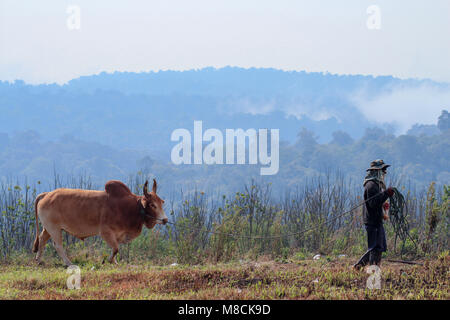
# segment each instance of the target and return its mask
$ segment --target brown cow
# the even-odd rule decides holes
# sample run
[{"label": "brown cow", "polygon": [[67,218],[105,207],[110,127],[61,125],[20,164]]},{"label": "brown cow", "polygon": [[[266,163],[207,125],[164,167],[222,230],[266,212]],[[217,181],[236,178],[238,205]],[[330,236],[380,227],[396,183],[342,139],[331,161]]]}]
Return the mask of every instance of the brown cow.
[{"label": "brown cow", "polygon": [[[87,237],[100,235],[112,249],[112,253],[108,260],[112,263],[117,263],[115,257],[118,252],[119,243],[126,243],[137,237],[141,233],[143,225],[150,229],[157,224],[166,224],[168,220],[163,209],[164,200],[158,197],[156,180],[153,180],[153,190],[148,194],[148,181],[146,181],[143,190],[144,196],[138,196],[132,193],[126,185],[119,181],[107,181],[104,191],[69,189],[62,188],[38,195],[35,201],[36,223],[36,238],[34,243],[33,252],[37,252],[35,260],[39,263],[45,245],[49,238],[53,239],[54,245],[59,255],[67,266],[72,265],[62,246],[62,230],[63,230],[82,240]],[[38,216],[43,226],[43,231],[39,234]]]}]

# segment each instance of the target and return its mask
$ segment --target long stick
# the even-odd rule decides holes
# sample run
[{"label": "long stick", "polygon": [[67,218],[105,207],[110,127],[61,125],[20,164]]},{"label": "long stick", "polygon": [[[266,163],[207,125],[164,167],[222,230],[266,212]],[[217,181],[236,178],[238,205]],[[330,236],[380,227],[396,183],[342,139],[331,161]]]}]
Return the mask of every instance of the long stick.
[{"label": "long stick", "polygon": [[385,259],[386,261],[393,262],[408,264],[415,265],[423,265],[422,263],[410,261],[400,260]]}]

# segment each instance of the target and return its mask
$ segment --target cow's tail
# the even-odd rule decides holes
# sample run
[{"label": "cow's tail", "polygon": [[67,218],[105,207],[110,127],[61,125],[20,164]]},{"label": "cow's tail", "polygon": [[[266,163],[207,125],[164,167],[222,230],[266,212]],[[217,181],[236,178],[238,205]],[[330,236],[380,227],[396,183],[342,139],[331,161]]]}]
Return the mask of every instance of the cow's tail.
[{"label": "cow's tail", "polygon": [[39,229],[38,210],[38,202],[48,193],[46,192],[45,192],[38,195],[35,200],[35,209],[36,227],[36,237],[33,246],[33,251],[35,254],[38,250],[39,246]]}]

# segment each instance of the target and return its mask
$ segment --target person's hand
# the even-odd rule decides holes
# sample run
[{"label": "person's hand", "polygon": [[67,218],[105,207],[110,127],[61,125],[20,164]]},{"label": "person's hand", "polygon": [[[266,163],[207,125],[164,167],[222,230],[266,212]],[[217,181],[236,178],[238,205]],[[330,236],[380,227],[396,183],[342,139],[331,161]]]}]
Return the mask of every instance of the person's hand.
[{"label": "person's hand", "polygon": [[383,214],[383,220],[386,220],[384,221],[388,220],[389,216],[387,214]]},{"label": "person's hand", "polygon": [[384,203],[383,204],[383,209],[387,211],[388,209],[389,211],[390,205],[388,202],[386,202]]},{"label": "person's hand", "polygon": [[392,187],[389,187],[386,191],[386,192],[390,198],[391,197],[394,195],[394,191]]}]

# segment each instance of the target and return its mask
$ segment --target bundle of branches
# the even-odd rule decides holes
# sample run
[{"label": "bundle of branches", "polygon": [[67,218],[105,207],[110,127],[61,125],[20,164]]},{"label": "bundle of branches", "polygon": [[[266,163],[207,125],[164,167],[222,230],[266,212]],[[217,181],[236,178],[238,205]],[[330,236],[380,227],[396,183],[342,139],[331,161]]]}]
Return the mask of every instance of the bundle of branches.
[{"label": "bundle of branches", "polygon": [[417,246],[415,242],[409,234],[409,227],[408,222],[406,216],[406,212],[405,208],[406,206],[406,202],[403,195],[394,187],[394,192],[393,196],[389,198],[390,205],[389,214],[391,223],[394,229],[395,234],[394,247],[395,250],[396,246],[398,237],[402,241],[401,254],[403,256],[405,244],[408,237],[412,241],[417,251]]}]

